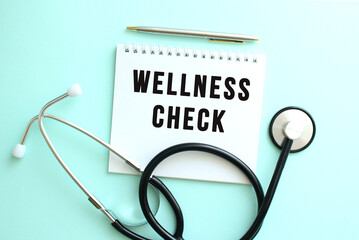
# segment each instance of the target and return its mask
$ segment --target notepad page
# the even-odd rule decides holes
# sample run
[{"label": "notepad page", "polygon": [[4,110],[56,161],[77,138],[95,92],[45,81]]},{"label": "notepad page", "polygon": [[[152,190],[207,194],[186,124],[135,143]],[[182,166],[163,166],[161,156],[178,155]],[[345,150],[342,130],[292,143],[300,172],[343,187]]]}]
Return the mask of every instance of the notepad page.
[{"label": "notepad page", "polygon": [[[111,136],[111,146],[121,153],[125,158],[133,160],[140,164],[142,171],[153,157],[163,150],[171,146],[182,143],[193,142],[205,143],[219,147],[237,156],[243,161],[255,172],[256,167],[265,67],[265,56],[261,55],[255,56],[237,53],[217,52],[202,50],[157,47],[118,44],[117,48]],[[248,183],[247,177],[230,163],[216,156],[207,153],[190,151],[176,154],[163,161],[154,172],[156,176],[197,180],[238,183]],[[132,174],[136,173],[122,159],[111,153],[109,160],[109,172]]]}]

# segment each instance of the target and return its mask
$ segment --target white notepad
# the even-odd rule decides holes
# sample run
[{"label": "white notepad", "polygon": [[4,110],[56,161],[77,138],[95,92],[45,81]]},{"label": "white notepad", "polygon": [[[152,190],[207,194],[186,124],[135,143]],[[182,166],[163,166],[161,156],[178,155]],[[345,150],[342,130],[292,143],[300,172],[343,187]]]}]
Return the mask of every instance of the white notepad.
[{"label": "white notepad", "polygon": [[[243,161],[255,172],[256,167],[265,67],[265,57],[261,55],[254,56],[249,54],[150,46],[143,45],[119,44],[117,48],[111,136],[111,145],[127,158],[136,161],[144,169],[149,161],[162,150],[173,145],[188,142],[197,142],[209,144],[225,149],[238,157]],[[156,170],[154,175],[175,178],[237,183],[249,183],[246,178],[235,166],[220,158],[203,152],[186,152],[174,155],[162,162]],[[134,174],[135,172],[114,154],[110,154],[109,165],[109,172]]]}]

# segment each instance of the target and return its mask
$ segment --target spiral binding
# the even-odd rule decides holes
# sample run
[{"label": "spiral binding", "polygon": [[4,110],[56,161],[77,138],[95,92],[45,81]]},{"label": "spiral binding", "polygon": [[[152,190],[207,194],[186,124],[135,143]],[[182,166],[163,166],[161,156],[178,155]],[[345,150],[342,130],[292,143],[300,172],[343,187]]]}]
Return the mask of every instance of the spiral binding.
[{"label": "spiral binding", "polygon": [[210,59],[214,60],[214,59],[230,61],[245,62],[249,62],[258,63],[258,57],[254,54],[242,53],[238,51],[237,52],[225,51],[219,50],[221,51],[213,50],[214,49],[208,50],[204,49],[200,50],[196,48],[193,49],[177,47],[173,48],[172,46],[165,47],[162,45],[157,46],[153,44],[150,47],[146,44],[139,45],[138,43],[131,44],[126,42],[125,47],[125,52],[130,52],[142,54],[160,55],[164,55],[176,57],[189,57],[206,59]]}]

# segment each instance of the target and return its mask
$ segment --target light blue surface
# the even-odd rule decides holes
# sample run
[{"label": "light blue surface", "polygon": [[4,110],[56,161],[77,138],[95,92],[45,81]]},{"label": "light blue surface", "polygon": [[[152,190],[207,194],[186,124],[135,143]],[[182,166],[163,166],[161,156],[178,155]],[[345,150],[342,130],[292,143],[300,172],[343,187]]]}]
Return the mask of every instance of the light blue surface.
[{"label": "light blue surface", "polygon": [[[358,158],[357,152],[359,116],[357,94],[359,87],[358,57],[359,53],[359,2],[305,1],[123,1],[89,1],[1,0],[0,5],[0,97],[1,116],[0,181],[0,239],[12,240],[19,239],[127,239],[112,228],[104,216],[93,208],[55,160],[42,138],[37,125],[31,129],[27,145],[27,156],[21,160],[11,157],[12,148],[20,139],[27,122],[48,101],[66,91],[67,87],[76,82],[81,84],[84,94],[76,99],[67,100],[48,111],[76,123],[109,142],[110,134],[116,44],[135,41],[176,46],[256,52],[266,54],[267,64],[257,174],[266,190],[279,153],[273,146],[268,136],[267,128],[272,115],[283,106],[295,105],[307,109],[316,120],[317,134],[312,145],[305,151],[290,156],[269,212],[256,239],[293,239],[359,239],[357,226],[359,221]],[[255,215],[255,198],[249,186],[164,179],[182,207],[185,219],[185,239],[238,239],[250,225]],[[104,204],[118,213],[131,212],[136,196],[138,177],[107,174],[108,152],[90,140],[66,127],[49,120],[45,124],[59,151],[72,169],[84,183]],[[137,25],[157,26],[252,34],[260,36],[261,40],[254,44],[242,45],[210,43],[203,39],[186,38],[140,34],[126,31],[124,27]],[[157,218],[172,231],[174,227],[174,218],[164,200]],[[142,226],[138,232],[152,238],[160,238],[147,226]]]}]

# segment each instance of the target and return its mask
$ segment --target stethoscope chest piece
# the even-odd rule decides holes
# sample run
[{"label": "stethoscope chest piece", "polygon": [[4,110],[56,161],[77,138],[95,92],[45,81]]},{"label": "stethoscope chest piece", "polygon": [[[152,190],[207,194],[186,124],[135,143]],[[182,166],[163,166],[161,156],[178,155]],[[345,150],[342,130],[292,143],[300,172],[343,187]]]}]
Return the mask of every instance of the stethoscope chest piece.
[{"label": "stethoscope chest piece", "polygon": [[314,138],[315,134],[315,124],[313,119],[305,110],[295,107],[286,107],[276,113],[272,119],[269,128],[270,136],[272,140],[277,147],[281,149],[282,144],[284,139],[288,138],[294,141],[293,142],[290,152],[298,152],[305,149],[310,145]]}]

